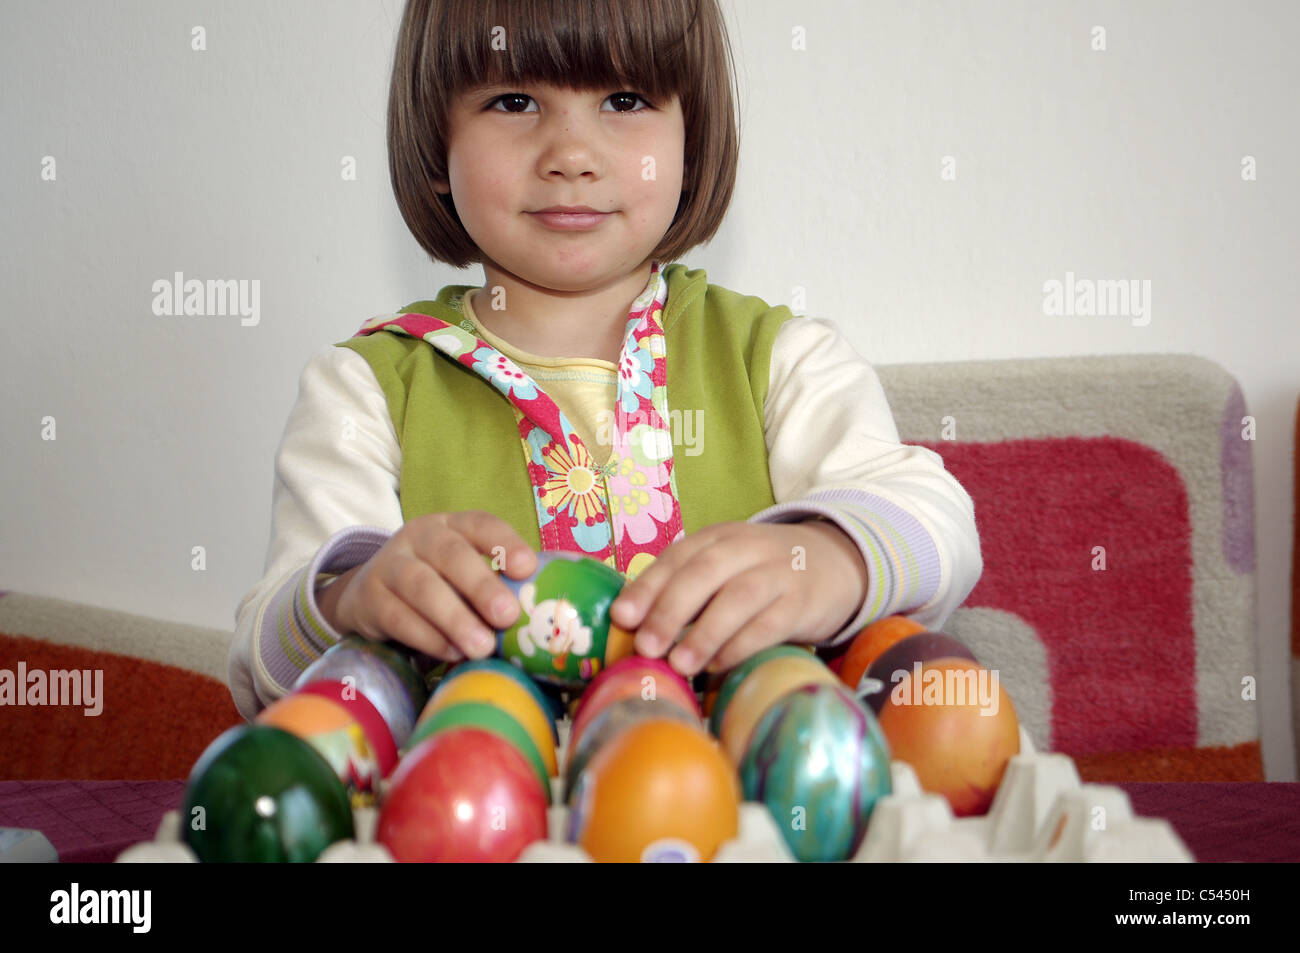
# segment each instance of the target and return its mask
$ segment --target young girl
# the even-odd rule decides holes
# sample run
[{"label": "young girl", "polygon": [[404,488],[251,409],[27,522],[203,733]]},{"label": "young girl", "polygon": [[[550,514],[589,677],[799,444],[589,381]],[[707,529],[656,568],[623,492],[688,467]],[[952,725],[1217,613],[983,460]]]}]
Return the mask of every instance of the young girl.
[{"label": "young girl", "polygon": [[716,0],[547,0],[409,0],[400,26],[389,103],[389,170],[402,216],[430,258],[458,267],[482,263],[483,287],[447,286],[434,298],[366,322],[351,339],[320,350],[305,368],[277,456],[271,539],[264,577],[241,602],[228,671],[236,705],[247,718],[288,691],[300,672],[346,632],[399,641],[439,659],[479,658],[493,652],[492,629],[513,623],[521,609],[494,568],[520,580],[537,568],[537,551],[567,550],[605,561],[631,580],[611,610],[643,655],[664,656],[684,675],[727,669],[762,648],[784,641],[838,646],[878,617],[904,612],[937,630],[973,588],[983,568],[971,499],[929,449],[902,445],[878,377],[833,325],[708,283],[704,272],[671,261],[715,235],[733,192],[738,148],[728,44]]}]

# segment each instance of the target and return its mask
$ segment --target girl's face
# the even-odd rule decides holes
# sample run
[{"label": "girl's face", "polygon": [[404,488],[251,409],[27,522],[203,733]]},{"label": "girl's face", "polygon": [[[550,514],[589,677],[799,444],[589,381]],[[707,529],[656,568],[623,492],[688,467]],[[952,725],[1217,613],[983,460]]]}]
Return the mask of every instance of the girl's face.
[{"label": "girl's face", "polygon": [[[586,92],[530,82],[518,87],[502,85],[459,94],[450,113],[448,178],[436,186],[440,194],[450,191],[463,226],[490,262],[528,284],[559,291],[578,292],[599,288],[626,276],[644,264],[669,228],[681,198],[684,156],[684,123],[678,99],[651,104],[635,92],[612,89]],[[555,206],[588,206],[604,214],[592,228],[557,228],[536,213]]]}]

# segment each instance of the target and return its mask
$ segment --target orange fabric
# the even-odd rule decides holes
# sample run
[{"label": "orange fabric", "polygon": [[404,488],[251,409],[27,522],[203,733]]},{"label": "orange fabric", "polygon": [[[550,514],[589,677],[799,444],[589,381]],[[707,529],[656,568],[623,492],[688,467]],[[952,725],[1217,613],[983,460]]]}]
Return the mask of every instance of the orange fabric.
[{"label": "orange fabric", "polygon": [[1072,756],[1082,781],[1098,783],[1156,782],[1259,782],[1265,780],[1260,742],[1256,740],[1230,747],[1171,748]]},{"label": "orange fabric", "polygon": [[0,706],[0,780],[162,780],[186,778],[203,750],[225,729],[243,722],[224,683],[200,674],[153,661],[0,633],[0,666],[16,674],[19,661],[25,662],[27,670],[102,670],[102,712],[96,716],[84,715],[84,706]]}]

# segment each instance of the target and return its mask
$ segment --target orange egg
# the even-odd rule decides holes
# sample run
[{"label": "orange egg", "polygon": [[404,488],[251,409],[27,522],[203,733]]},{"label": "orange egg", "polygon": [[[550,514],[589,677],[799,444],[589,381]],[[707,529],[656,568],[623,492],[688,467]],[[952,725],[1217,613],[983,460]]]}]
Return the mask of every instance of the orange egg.
[{"label": "orange egg", "polygon": [[623,730],[597,752],[579,775],[570,809],[567,839],[580,845],[593,859],[601,862],[678,861],[710,861],[722,843],[737,837],[741,794],[736,772],[716,741],[701,727],[675,720],[652,718]]},{"label": "orange egg", "polygon": [[740,682],[728,704],[719,731],[719,738],[733,765],[739,764],[755,726],[773,702],[785,694],[804,685],[814,683],[837,683],[836,677],[825,664],[814,656],[799,653],[775,657],[760,665]]},{"label": "orange egg", "polygon": [[558,761],[551,730],[552,724],[548,715],[531,695],[526,688],[508,676],[488,671],[473,671],[444,682],[429,701],[416,724],[417,728],[436,711],[455,703],[467,701],[487,702],[502,709],[515,718],[535,742],[549,776],[558,776]]},{"label": "orange egg", "polygon": [[273,702],[254,718],[257,723],[275,726],[301,737],[345,729],[353,720],[345,709],[329,700],[318,696],[291,693]]},{"label": "orange egg", "polygon": [[946,797],[956,817],[986,814],[993,800],[1010,758],[1019,752],[1019,724],[1011,699],[993,672],[967,659],[932,659],[921,666],[919,683],[915,673],[901,678],[882,705],[878,720],[895,760],[910,763],[923,789]]},{"label": "orange egg", "polygon": [[859,682],[873,661],[889,648],[908,636],[926,631],[925,627],[906,616],[892,615],[878,620],[864,627],[855,638],[843,658],[839,673],[840,680],[852,690],[856,691]]}]

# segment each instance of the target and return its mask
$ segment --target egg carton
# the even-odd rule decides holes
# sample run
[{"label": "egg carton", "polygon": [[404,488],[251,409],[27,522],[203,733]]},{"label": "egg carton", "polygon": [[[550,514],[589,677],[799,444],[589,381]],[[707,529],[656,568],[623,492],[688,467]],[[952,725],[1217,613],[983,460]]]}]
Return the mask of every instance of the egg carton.
[{"label": "egg carton", "polygon": [[[1194,862],[1194,857],[1166,819],[1135,817],[1127,793],[1115,786],[1081,783],[1074,762],[1067,755],[1037,752],[1024,728],[1020,728],[1020,753],[1012,757],[987,816],[956,818],[944,797],[923,791],[910,764],[896,760],[890,762],[892,792],[876,801],[865,838],[851,862]],[[713,862],[794,862],[778,827],[765,804],[745,801],[740,807],[738,836],[719,847]],[[592,862],[583,849],[564,840],[568,819],[559,778],[551,778],[554,805],[548,809],[548,838],[526,847],[517,862]],[[324,850],[316,862],[394,862],[389,850],[374,840],[380,811],[375,807],[354,808],[355,839],[340,841]],[[179,810],[165,813],[154,840],[132,846],[119,855],[116,862],[198,862],[194,853],[181,839]],[[564,764],[570,723],[566,718],[559,723],[560,764]],[[387,782],[381,782],[380,795],[386,794]]]}]

